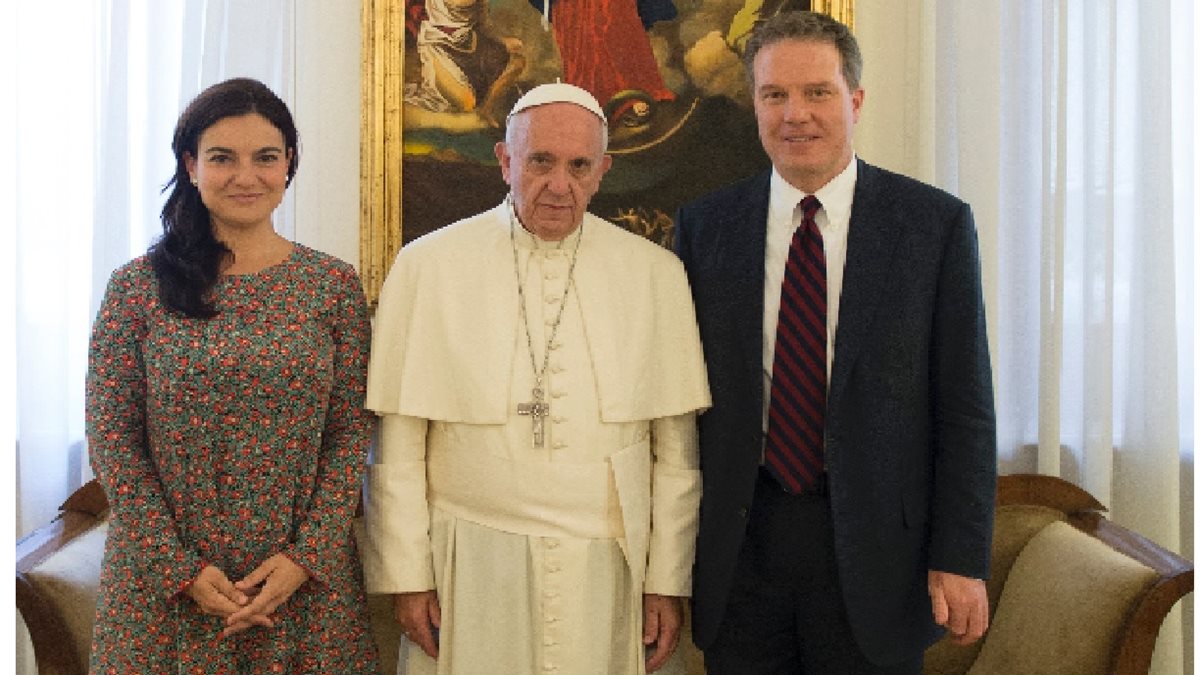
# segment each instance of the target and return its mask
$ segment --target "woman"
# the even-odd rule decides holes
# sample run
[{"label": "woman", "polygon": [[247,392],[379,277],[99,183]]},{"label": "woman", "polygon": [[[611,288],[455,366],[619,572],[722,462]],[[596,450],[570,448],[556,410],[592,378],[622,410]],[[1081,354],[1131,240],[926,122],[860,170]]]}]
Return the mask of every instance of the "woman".
[{"label": "woman", "polygon": [[178,121],[172,143],[177,165],[162,214],[164,234],[147,253],[113,273],[93,330],[87,385],[87,429],[92,465],[110,501],[111,513],[91,657],[92,673],[203,672],[367,673],[378,669],[369,627],[358,556],[351,530],[372,422],[362,406],[370,322],[357,276],[348,264],[287,240],[274,231],[271,218],[299,164],[296,128],[284,103],[257,80],[234,79],[210,87],[191,102]]}]

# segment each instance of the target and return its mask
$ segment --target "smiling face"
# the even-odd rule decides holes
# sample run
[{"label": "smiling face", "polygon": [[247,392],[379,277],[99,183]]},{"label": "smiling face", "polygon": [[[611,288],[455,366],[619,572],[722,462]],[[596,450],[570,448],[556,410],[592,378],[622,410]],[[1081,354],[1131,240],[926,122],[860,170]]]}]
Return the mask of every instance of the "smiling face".
[{"label": "smiling face", "polygon": [[518,217],[525,229],[544,240],[561,241],[579,226],[591,198],[598,190],[602,177],[611,165],[611,157],[604,154],[601,121],[596,115],[573,103],[551,103],[530,108],[516,115],[509,121],[508,140],[497,144],[495,149],[505,181],[510,187]]},{"label": "smiling face", "polygon": [[818,41],[786,39],[763,47],[755,56],[753,64],[754,106],[761,143],[777,171],[793,186],[808,193],[816,192],[845,168],[851,159],[853,130],[858,120],[864,96],[862,88],[851,91],[843,74],[839,52],[832,43]]},{"label": "smiling face", "polygon": [[208,210],[216,233],[226,229],[248,230],[260,227],[271,228],[271,215],[281,201],[288,182],[288,165],[293,150],[286,148],[283,133],[264,117],[256,113],[222,118],[202,133],[197,144],[197,157],[185,153],[184,160],[188,173],[200,192],[201,199]]}]

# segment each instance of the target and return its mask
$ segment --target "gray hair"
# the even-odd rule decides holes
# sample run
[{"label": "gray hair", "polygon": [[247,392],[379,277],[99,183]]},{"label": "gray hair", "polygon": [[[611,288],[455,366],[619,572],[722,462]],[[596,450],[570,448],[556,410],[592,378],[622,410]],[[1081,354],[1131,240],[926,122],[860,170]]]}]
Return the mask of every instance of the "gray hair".
[{"label": "gray hair", "polygon": [[863,59],[856,39],[847,26],[823,13],[806,11],[784,11],[758,23],[746,44],[743,56],[743,61],[751,87],[755,86],[753,69],[755,57],[763,48],[776,43],[789,40],[824,43],[832,44],[839,52],[841,59],[841,70],[851,92],[859,89],[863,67]]}]

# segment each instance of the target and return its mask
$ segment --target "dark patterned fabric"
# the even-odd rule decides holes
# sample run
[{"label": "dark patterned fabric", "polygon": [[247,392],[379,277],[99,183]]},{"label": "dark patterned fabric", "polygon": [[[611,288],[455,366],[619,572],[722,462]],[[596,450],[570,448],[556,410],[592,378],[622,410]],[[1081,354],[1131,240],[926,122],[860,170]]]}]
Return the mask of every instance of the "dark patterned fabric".
[{"label": "dark patterned fabric", "polygon": [[[287,261],[254,274],[224,277],[213,291],[221,314],[210,320],[185,318],[160,307],[156,278],[144,257],[114,272],[93,329],[87,383],[87,430],[91,462],[112,506],[90,664],[93,673],[367,673],[377,671],[357,553],[351,530],[372,423],[363,403],[370,322],[358,278],[350,265],[297,244]],[[203,614],[183,590],[205,565],[215,565],[236,582],[273,554],[283,552],[312,575],[276,612],[274,629],[253,628],[221,640],[222,619]]]}]

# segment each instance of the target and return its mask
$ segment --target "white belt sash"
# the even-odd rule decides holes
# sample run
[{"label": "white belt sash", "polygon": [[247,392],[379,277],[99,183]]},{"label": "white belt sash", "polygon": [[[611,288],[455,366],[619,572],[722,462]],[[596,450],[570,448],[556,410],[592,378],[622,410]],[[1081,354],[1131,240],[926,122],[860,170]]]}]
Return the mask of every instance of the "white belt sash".
[{"label": "white belt sash", "polygon": [[623,550],[635,584],[644,582],[650,527],[651,461],[648,439],[626,447],[601,462],[585,463],[538,462],[506,459],[475,450],[438,442],[432,436],[427,458],[428,502],[433,506],[462,519],[507,532],[529,536],[616,539]]}]

